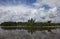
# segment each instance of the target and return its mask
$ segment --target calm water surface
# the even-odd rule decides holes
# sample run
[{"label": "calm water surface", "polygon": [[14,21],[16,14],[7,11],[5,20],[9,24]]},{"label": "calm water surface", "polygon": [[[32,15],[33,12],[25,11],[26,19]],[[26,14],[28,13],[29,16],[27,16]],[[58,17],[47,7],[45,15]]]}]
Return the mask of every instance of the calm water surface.
[{"label": "calm water surface", "polygon": [[27,31],[29,30],[20,29],[22,30],[15,29],[17,30],[4,30],[0,28],[0,39],[60,39],[60,29],[59,28],[53,29],[52,28],[51,32],[46,31],[48,30],[36,31],[32,33]]}]

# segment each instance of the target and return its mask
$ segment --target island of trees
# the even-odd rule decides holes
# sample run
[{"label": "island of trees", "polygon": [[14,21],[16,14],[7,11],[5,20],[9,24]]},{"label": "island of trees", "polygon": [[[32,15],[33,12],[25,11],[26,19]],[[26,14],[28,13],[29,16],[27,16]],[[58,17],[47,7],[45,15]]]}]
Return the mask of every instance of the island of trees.
[{"label": "island of trees", "polygon": [[51,21],[43,22],[35,22],[35,20],[31,19],[29,20],[27,21],[29,22],[4,22],[0,24],[0,26],[53,26],[60,25],[60,23],[51,23]]},{"label": "island of trees", "polygon": [[[35,20],[31,19],[26,22],[4,22],[0,24],[0,27],[1,25],[3,29],[26,29],[32,32],[36,30],[46,30],[51,31],[51,29],[55,29],[55,27],[48,28],[50,27],[47,26],[55,26],[60,25],[60,23],[51,23],[51,21],[43,22],[35,22]],[[8,27],[9,26],[19,26],[17,27]],[[3,27],[3,26],[7,26],[7,27]],[[46,26],[48,27],[45,27]]]}]

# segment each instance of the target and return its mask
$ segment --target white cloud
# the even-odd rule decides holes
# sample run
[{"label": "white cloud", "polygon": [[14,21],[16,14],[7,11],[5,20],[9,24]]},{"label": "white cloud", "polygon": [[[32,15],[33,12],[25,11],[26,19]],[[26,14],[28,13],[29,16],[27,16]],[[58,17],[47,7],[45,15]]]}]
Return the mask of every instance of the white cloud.
[{"label": "white cloud", "polygon": [[[46,20],[48,20],[48,19],[51,20],[52,19],[52,21],[55,21],[58,22],[60,19],[59,20],[57,18],[59,18],[59,16],[58,15],[60,12],[58,12],[59,10],[58,10],[58,7],[60,7],[60,0],[38,0],[35,3],[32,4],[35,6],[35,8],[39,8],[39,7],[42,7],[43,5],[47,5],[51,7],[47,12],[44,12],[45,10],[43,10],[42,12],[40,10],[41,14],[40,15],[43,15],[42,18],[44,17],[44,15],[46,15]],[[56,19],[56,20],[55,20]]]},{"label": "white cloud", "polygon": [[38,6],[38,7],[43,5],[46,4],[52,7],[53,7],[57,6],[56,7],[60,6],[60,0],[38,0],[34,3],[33,4],[33,5]]},{"label": "white cloud", "polygon": [[22,20],[26,21],[25,20],[27,21],[29,18],[29,16],[30,18],[32,13],[30,12],[34,9],[26,6],[20,6],[22,5],[19,6],[1,6],[0,9],[0,22],[7,21],[24,21]]},{"label": "white cloud", "polygon": [[[60,1],[59,0],[37,0],[35,3],[32,4],[35,5],[35,8],[29,7],[28,6],[24,6],[24,5],[17,5],[17,6],[0,6],[0,22],[4,22],[4,21],[16,21],[17,23],[18,21],[26,21],[31,18],[35,19],[36,21],[43,21],[44,22],[44,21],[50,20],[50,19],[54,18],[53,21],[54,21],[54,19],[57,19],[55,17],[57,15],[57,9],[60,6],[59,3]],[[47,11],[44,8],[41,8],[41,6],[43,6],[45,4],[49,5],[51,8]],[[39,7],[40,7],[40,8]],[[58,16],[57,17],[58,17]],[[58,21],[58,20],[57,21]]]},{"label": "white cloud", "polygon": [[[9,21],[17,21],[15,22],[23,21],[27,21],[27,20],[32,18],[36,20],[37,21],[44,21],[42,22],[47,21],[49,15],[52,11],[53,16],[55,14],[56,8],[56,7],[49,10],[50,11],[45,11],[45,9],[43,8],[35,9],[30,7],[24,6],[4,6],[0,7],[0,22]],[[42,19],[45,18],[47,19]]]}]

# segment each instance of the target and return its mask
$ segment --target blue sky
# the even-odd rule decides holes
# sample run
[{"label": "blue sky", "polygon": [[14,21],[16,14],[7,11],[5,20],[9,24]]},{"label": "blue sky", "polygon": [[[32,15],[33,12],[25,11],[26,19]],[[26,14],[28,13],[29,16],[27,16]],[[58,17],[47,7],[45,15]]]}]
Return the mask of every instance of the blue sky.
[{"label": "blue sky", "polygon": [[0,0],[0,4],[5,5],[9,5],[7,4],[12,5],[16,5],[21,4],[32,5],[32,3],[36,2],[36,0]]},{"label": "blue sky", "polygon": [[[36,7],[32,4],[34,3],[38,0],[0,0],[0,6],[11,6],[22,5],[20,4],[24,5],[23,4],[27,6],[34,7]],[[50,7],[51,6],[45,4],[41,6],[43,8],[48,10]]]},{"label": "blue sky", "polygon": [[17,21],[15,22],[24,21],[24,22],[27,21],[27,20],[32,18],[35,19],[37,21],[45,22],[49,20],[52,20],[52,22],[56,22],[54,21],[59,22],[60,22],[60,21],[59,17],[60,19],[59,15],[60,17],[60,13],[59,10],[60,12],[59,6],[60,8],[60,1],[58,0],[0,0],[0,22],[11,21]]},{"label": "blue sky", "polygon": [[[33,6],[35,5],[31,5],[37,1],[38,0],[0,0],[0,5],[7,6],[11,6],[23,4],[29,6]],[[49,6],[44,4],[42,7],[46,8],[44,9],[49,9],[50,7]]]}]

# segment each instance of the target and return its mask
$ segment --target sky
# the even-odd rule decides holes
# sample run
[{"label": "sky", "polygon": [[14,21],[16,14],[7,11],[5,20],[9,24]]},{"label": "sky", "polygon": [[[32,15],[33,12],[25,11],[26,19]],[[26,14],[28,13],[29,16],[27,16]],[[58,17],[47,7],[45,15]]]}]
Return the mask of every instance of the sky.
[{"label": "sky", "polygon": [[25,22],[32,18],[37,22],[46,22],[50,20],[55,23],[59,23],[60,21],[60,0],[0,0],[0,23],[9,21],[18,22]]}]

